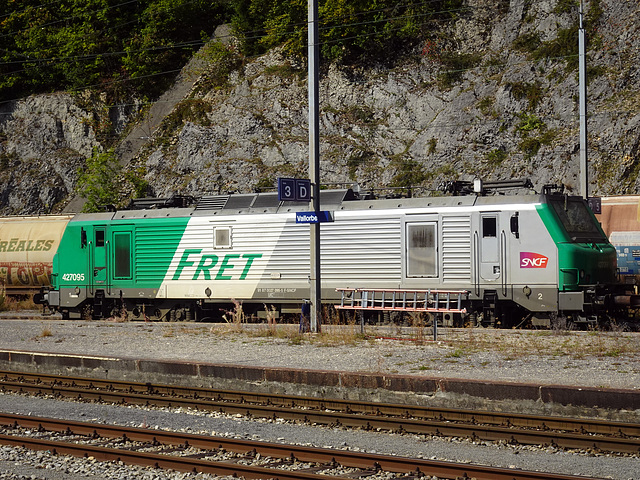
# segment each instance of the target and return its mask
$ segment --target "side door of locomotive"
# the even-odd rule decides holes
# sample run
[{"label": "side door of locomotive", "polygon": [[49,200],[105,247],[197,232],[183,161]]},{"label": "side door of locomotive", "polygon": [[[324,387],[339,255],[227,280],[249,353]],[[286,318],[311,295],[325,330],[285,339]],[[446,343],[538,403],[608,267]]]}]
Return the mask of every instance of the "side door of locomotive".
[{"label": "side door of locomotive", "polygon": [[134,252],[133,245],[134,225],[111,225],[109,239],[109,263],[111,267],[109,273],[110,290],[112,288],[116,295],[120,291],[133,287],[134,281]]},{"label": "side door of locomotive", "polygon": [[88,281],[90,294],[92,297],[97,290],[106,290],[108,285],[107,281],[108,277],[107,248],[107,225],[93,225],[93,231],[89,232],[90,239],[88,243],[89,249],[89,267],[88,271],[89,277]]},{"label": "side door of locomotive", "polygon": [[503,283],[506,276],[506,255],[507,257],[506,244],[507,240],[501,224],[500,212],[480,212],[476,231],[474,233],[474,241],[476,253],[476,277],[481,281],[493,283]]},{"label": "side door of locomotive", "polygon": [[90,294],[95,295],[96,290],[104,290],[106,294],[111,294],[111,290],[114,285],[121,288],[130,286],[133,278],[132,237],[132,226],[128,225],[117,226],[95,225],[90,233],[89,250],[89,280]]}]

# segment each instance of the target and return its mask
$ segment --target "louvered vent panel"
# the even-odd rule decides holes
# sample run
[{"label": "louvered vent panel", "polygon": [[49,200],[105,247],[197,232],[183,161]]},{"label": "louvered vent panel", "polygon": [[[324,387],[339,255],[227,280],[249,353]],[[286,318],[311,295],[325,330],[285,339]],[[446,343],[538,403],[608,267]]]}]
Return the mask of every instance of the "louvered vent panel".
[{"label": "louvered vent panel", "polygon": [[229,195],[217,195],[215,196],[205,196],[200,199],[196,207],[196,210],[220,210],[224,208],[229,198]]},{"label": "louvered vent panel", "polygon": [[471,226],[470,216],[442,216],[442,278],[444,282],[470,281],[471,277],[471,236],[470,232]]}]

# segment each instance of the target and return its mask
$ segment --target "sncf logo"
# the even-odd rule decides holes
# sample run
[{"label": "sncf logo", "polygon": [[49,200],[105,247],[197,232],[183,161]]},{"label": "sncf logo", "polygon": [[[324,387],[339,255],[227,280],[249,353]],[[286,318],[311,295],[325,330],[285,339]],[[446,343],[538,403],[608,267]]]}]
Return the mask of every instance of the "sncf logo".
[{"label": "sncf logo", "polygon": [[529,252],[520,252],[520,268],[546,268],[548,261],[548,257],[540,254]]}]

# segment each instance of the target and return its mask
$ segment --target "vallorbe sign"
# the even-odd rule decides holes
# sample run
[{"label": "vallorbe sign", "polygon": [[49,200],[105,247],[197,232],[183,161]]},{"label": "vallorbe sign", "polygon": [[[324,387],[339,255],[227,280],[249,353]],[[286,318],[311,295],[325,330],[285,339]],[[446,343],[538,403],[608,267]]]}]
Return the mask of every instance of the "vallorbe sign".
[{"label": "vallorbe sign", "polygon": [[296,212],[296,223],[317,223],[332,222],[333,218],[331,212],[327,211],[320,211],[318,212],[300,212]]}]

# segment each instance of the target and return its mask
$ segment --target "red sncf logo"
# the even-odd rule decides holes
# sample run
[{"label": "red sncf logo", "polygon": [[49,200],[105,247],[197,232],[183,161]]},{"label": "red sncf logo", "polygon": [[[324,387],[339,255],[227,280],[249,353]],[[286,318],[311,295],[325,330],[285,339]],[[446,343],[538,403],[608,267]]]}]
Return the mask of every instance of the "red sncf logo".
[{"label": "red sncf logo", "polygon": [[520,252],[520,268],[546,268],[548,261],[548,257],[543,255],[531,252]]}]

